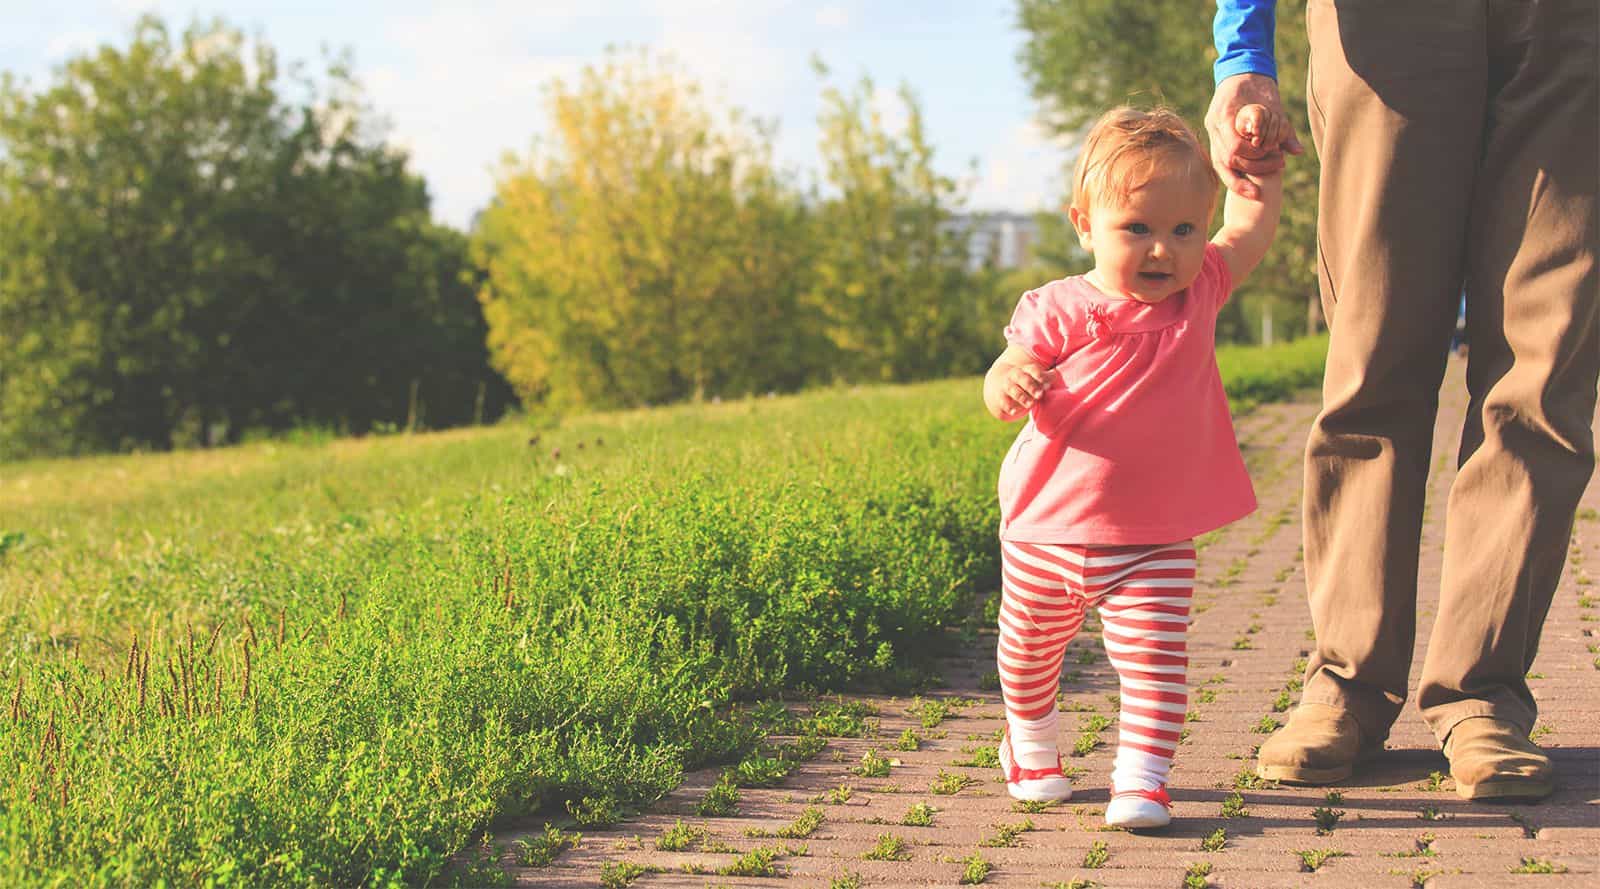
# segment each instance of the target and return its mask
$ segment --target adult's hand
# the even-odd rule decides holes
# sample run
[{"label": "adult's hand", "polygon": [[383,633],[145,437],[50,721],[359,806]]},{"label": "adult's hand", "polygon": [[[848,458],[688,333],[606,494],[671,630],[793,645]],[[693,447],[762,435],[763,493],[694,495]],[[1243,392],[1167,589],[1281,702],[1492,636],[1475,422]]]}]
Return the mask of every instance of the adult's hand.
[{"label": "adult's hand", "polygon": [[1267,175],[1281,170],[1285,166],[1284,153],[1299,155],[1305,150],[1290,127],[1286,137],[1276,144],[1253,146],[1247,137],[1239,132],[1235,122],[1240,109],[1251,104],[1260,104],[1279,116],[1284,112],[1275,79],[1259,74],[1242,74],[1229,77],[1218,84],[1205,119],[1210,144],[1211,160],[1218,174],[1229,189],[1242,197],[1253,200],[1259,198],[1259,188],[1245,175]]}]

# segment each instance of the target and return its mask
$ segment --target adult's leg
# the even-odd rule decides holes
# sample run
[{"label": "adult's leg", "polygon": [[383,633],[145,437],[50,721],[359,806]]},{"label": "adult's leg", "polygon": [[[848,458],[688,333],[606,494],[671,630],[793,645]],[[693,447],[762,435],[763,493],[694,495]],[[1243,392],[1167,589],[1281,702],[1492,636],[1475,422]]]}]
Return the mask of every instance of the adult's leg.
[{"label": "adult's leg", "polygon": [[1480,715],[1508,721],[1527,737],[1537,708],[1524,678],[1534,659],[1544,620],[1561,572],[1575,509],[1595,464],[1592,430],[1600,360],[1600,284],[1596,256],[1600,246],[1596,193],[1600,186],[1600,54],[1597,50],[1597,8],[1594,0],[1523,3],[1490,3],[1490,111],[1481,169],[1473,196],[1467,289],[1469,333],[1468,382],[1471,398],[1460,454],[1460,470],[1449,497],[1440,607],[1418,690],[1421,713],[1442,743],[1459,721]]},{"label": "adult's leg", "polygon": [[1439,389],[1462,282],[1469,202],[1482,142],[1486,69],[1484,12],[1461,2],[1347,3],[1312,0],[1307,13],[1311,52],[1308,100],[1312,133],[1321,158],[1319,260],[1323,305],[1331,333],[1321,410],[1308,439],[1305,466],[1305,550],[1309,598],[1317,644],[1309,664],[1303,703],[1329,705],[1354,716],[1369,741],[1385,737],[1405,698],[1415,627],[1415,603],[1422,511]]}]

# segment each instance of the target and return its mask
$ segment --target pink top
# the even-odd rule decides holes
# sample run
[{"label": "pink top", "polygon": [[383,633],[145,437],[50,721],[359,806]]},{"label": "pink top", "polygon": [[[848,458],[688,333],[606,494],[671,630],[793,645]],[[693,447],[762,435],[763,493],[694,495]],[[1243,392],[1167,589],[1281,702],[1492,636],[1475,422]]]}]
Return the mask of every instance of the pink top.
[{"label": "pink top", "polygon": [[999,482],[1002,539],[1041,543],[1114,544],[1163,544],[1187,539],[1237,520],[1255,510],[1255,497],[1237,444],[1215,356],[1215,320],[1231,289],[1230,273],[1218,249],[1207,244],[1201,271],[1190,287],[1154,305],[1104,295],[1082,276],[1058,280],[1023,295],[1005,337],[1060,373],[1036,404],[1002,465]]}]

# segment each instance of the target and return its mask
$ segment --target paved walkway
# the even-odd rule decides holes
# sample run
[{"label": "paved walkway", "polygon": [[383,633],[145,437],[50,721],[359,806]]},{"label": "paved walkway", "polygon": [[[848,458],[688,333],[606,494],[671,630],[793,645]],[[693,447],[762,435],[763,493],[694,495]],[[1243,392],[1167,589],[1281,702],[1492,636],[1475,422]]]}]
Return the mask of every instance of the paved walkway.
[{"label": "paved walkway", "polygon": [[[614,879],[622,861],[650,868],[633,882],[638,887],[956,885],[975,855],[990,865],[985,885],[1143,887],[1221,886],[1254,889],[1283,886],[1444,887],[1524,885],[1555,887],[1600,885],[1600,655],[1600,616],[1590,572],[1600,575],[1600,485],[1590,485],[1530,682],[1543,711],[1535,735],[1552,753],[1560,773],[1556,796],[1539,805],[1472,804],[1455,796],[1445,762],[1413,707],[1396,724],[1384,757],[1328,798],[1324,789],[1261,787],[1240,778],[1270,723],[1283,718],[1311,641],[1300,551],[1300,452],[1316,405],[1303,402],[1263,407],[1244,419],[1239,429],[1262,505],[1255,515],[1203,543],[1191,644],[1192,734],[1181,748],[1173,779],[1176,823],[1164,832],[1141,835],[1106,830],[1101,819],[1115,738],[1116,679],[1094,633],[1086,632],[1068,649],[1061,696],[1064,751],[1098,723],[1103,744],[1065,763],[1082,770],[1073,802],[1036,813],[1016,812],[993,767],[960,765],[988,755],[1004,722],[993,667],[992,630],[943,662],[947,688],[926,699],[953,703],[951,715],[928,727],[908,699],[864,697],[879,713],[875,737],[835,740],[776,789],[744,789],[737,815],[698,817],[694,809],[719,770],[697,773],[641,817],[585,836],[546,868],[512,868],[519,886],[596,886],[608,864]],[[1417,666],[1436,607],[1445,497],[1450,481],[1465,402],[1460,361],[1452,361],[1435,437],[1436,456],[1424,536]],[[752,849],[777,847],[774,878],[718,874]],[[682,852],[660,851],[656,841],[678,821],[708,834]],[[812,805],[821,811],[821,822],[803,839],[764,838],[794,824]],[[870,749],[892,760],[886,777],[862,777],[851,772]],[[884,834],[900,842],[902,860],[866,859]],[[934,807],[929,827],[903,824],[919,803]],[[957,793],[938,793],[933,786],[947,775],[970,779]],[[894,749],[907,728],[923,739],[915,752]],[[1341,814],[1320,834],[1314,809]],[[509,844],[542,822],[496,837]],[[1556,874],[1513,876],[1517,869]]]}]

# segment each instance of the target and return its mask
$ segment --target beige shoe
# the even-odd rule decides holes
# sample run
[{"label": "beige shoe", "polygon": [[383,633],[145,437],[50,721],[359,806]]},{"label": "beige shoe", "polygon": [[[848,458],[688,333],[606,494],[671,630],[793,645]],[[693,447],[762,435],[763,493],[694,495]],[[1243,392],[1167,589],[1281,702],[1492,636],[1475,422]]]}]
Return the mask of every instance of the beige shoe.
[{"label": "beige shoe", "polygon": [[1359,761],[1369,758],[1382,750],[1382,739],[1367,739],[1355,718],[1346,709],[1326,704],[1301,704],[1291,713],[1288,723],[1263,743],[1259,751],[1256,772],[1260,778],[1287,783],[1320,785],[1334,783],[1350,777]]},{"label": "beige shoe", "polygon": [[1461,721],[1452,729],[1444,745],[1444,752],[1450,763],[1450,771],[1459,796],[1469,800],[1492,799],[1542,799],[1554,790],[1554,771],[1550,758],[1522,732],[1509,722],[1491,717],[1473,717]]}]

